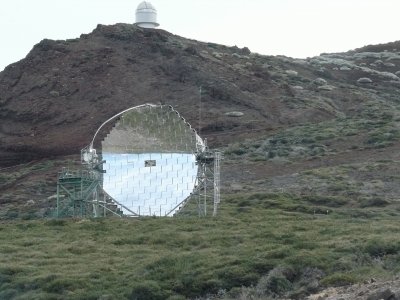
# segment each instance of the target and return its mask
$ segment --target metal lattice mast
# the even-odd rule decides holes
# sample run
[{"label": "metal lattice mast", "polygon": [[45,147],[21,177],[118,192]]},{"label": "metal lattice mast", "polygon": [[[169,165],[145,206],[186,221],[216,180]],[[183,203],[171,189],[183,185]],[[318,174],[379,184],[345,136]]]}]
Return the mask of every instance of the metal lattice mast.
[{"label": "metal lattice mast", "polygon": [[221,153],[216,151],[214,154],[214,205],[213,216],[216,216],[219,203],[220,203],[220,167]]}]

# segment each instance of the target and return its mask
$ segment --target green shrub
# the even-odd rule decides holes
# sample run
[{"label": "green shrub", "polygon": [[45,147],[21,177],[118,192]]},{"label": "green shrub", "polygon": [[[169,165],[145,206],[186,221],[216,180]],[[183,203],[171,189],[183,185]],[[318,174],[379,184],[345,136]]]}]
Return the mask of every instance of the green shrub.
[{"label": "green shrub", "polygon": [[60,219],[53,219],[46,221],[45,225],[50,226],[63,226],[67,224],[66,220]]},{"label": "green shrub", "polygon": [[306,144],[312,144],[316,142],[317,141],[313,138],[307,137],[303,137],[305,138],[302,138],[300,142]]},{"label": "green shrub", "polygon": [[276,152],[271,150],[272,151],[268,151],[267,157],[270,159],[274,158],[276,156]]},{"label": "green shrub", "polygon": [[19,214],[20,213],[16,210],[14,210],[10,209],[10,211],[9,209],[5,215],[5,219],[10,220],[18,218]]},{"label": "green shrub", "polygon": [[60,277],[50,275],[47,282],[42,282],[43,288],[46,292],[53,293],[58,293],[58,294],[77,289],[84,287],[85,283],[77,279]]},{"label": "green shrub", "polygon": [[187,298],[181,295],[173,295],[169,297],[168,296],[167,300],[186,300]]},{"label": "green shrub", "polygon": [[364,251],[368,253],[371,257],[382,257],[386,255],[395,254],[397,254],[400,250],[400,242],[398,241],[387,241],[375,239],[374,240],[370,240],[366,245],[364,249]]},{"label": "green shrub", "polygon": [[0,273],[0,288],[2,284],[7,283],[11,281],[11,276],[9,275],[4,274]]},{"label": "green shrub", "polygon": [[245,199],[241,200],[238,204],[237,203],[238,207],[247,207],[251,205],[251,201],[247,199]]},{"label": "green shrub", "polygon": [[0,299],[13,299],[18,295],[18,291],[14,289],[0,289]]},{"label": "green shrub", "polygon": [[249,198],[252,199],[262,200],[267,199],[269,198],[271,194],[267,193],[256,193],[251,195],[250,194]]},{"label": "green shrub", "polygon": [[322,269],[327,266],[325,261],[323,261],[326,257],[316,256],[313,253],[313,252],[305,250],[299,250],[301,251],[294,252],[292,255],[285,258],[285,262],[289,265],[290,265],[297,270],[300,271],[306,268],[315,268]]},{"label": "green shrub", "polygon": [[[211,279],[207,280],[202,282],[204,283],[199,284],[199,289],[200,287],[201,294],[217,294],[221,289],[223,285],[223,281],[220,279]],[[190,286],[189,285],[188,290],[190,290]]]},{"label": "green shrub", "polygon": [[132,291],[129,297],[130,300],[163,300],[168,298],[169,296],[165,291],[161,289],[161,288],[156,281],[142,281],[144,282],[137,283],[132,289]]},{"label": "green shrub", "polygon": [[239,148],[231,150],[231,154],[232,153],[236,155],[240,155],[239,156],[244,154],[248,151],[246,149],[242,148]]},{"label": "green shrub", "polygon": [[337,273],[327,276],[320,281],[321,285],[326,286],[341,286],[350,285],[356,283],[357,281],[355,277],[349,274],[340,273]]},{"label": "green shrub", "polygon": [[306,196],[301,199],[303,199],[313,204],[331,207],[339,207],[344,205],[347,204],[347,200],[342,198],[331,196],[309,195],[311,196]]},{"label": "green shrub", "polygon": [[36,213],[31,211],[32,212],[27,212],[20,215],[22,216],[20,216],[22,220],[31,220],[39,218],[36,215]]},{"label": "green shrub", "polygon": [[394,273],[398,273],[400,270],[400,254],[395,254],[397,255],[390,255],[386,256],[383,262],[383,268],[388,271],[390,271]]},{"label": "green shrub", "polygon": [[386,200],[381,198],[375,197],[376,198],[364,199],[362,200],[360,204],[360,205],[362,208],[369,207],[383,207],[389,204],[390,204],[390,202]]},{"label": "green shrub", "polygon": [[256,292],[259,296],[278,295],[282,295],[292,289],[293,285],[290,279],[294,279],[294,273],[293,269],[286,267],[278,267],[270,271],[268,275],[261,277],[257,284],[256,288]]},{"label": "green shrub", "polygon": [[223,287],[229,289],[236,286],[249,286],[253,283],[256,282],[259,277],[259,275],[250,271],[247,267],[242,265],[243,266],[228,266],[221,269],[217,271],[216,275],[217,275],[219,280],[221,280]]},{"label": "green shrub", "polygon": [[271,276],[269,279],[268,286],[269,290],[279,295],[279,294],[283,294],[285,292],[291,289],[292,285],[292,283],[286,278],[282,276]]},{"label": "green shrub", "polygon": [[0,274],[8,276],[13,276],[19,273],[23,273],[24,271],[24,269],[16,266],[10,266],[6,267],[0,267]]}]

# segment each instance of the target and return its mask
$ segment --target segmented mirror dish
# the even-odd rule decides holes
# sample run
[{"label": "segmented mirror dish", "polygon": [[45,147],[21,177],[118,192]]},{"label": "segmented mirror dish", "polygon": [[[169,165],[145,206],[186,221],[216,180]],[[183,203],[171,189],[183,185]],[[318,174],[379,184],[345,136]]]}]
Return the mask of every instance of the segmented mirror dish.
[{"label": "segmented mirror dish", "polygon": [[102,182],[104,191],[113,199],[122,204],[124,214],[135,214],[145,216],[171,216],[182,206],[193,191],[197,184],[198,168],[196,161],[196,154],[198,147],[204,145],[201,139],[185,120],[172,107],[162,106],[145,105],[125,112],[116,120],[114,120],[114,125],[101,144],[101,158],[106,161],[102,164],[104,172]]}]

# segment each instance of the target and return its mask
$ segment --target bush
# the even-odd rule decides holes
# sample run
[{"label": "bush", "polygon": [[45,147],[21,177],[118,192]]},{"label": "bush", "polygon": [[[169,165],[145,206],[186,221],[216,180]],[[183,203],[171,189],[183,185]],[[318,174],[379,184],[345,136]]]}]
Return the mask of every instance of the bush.
[{"label": "bush", "polygon": [[261,277],[256,287],[256,291],[258,295],[262,296],[273,295],[282,295],[292,289],[292,282],[288,279],[292,279],[294,276],[294,272],[291,268],[285,267],[277,267],[270,271],[268,275]]},{"label": "bush", "polygon": [[82,288],[84,286],[84,282],[74,278],[63,278],[53,275],[47,276],[48,282],[42,281],[42,286],[44,291],[51,293],[59,293],[57,294],[68,292],[66,291],[71,291]]},{"label": "bush", "polygon": [[131,293],[129,297],[130,300],[160,300],[167,299],[169,295],[164,291],[163,291],[156,281],[144,281],[140,283],[139,283],[135,286],[133,288]]},{"label": "bush", "polygon": [[11,299],[15,298],[18,294],[18,291],[14,289],[5,289],[0,291],[0,299]]},{"label": "bush", "polygon": [[221,282],[222,287],[230,289],[234,287],[243,286],[249,286],[255,282],[258,279],[259,275],[254,273],[248,268],[242,265],[243,266],[227,266],[217,271],[216,274]]},{"label": "bush", "polygon": [[329,207],[339,207],[344,205],[347,203],[346,199],[329,196],[309,195],[311,196],[307,196],[303,197],[304,201],[305,199],[306,201],[316,205],[321,205]]},{"label": "bush", "polygon": [[238,156],[245,154],[247,152],[246,149],[242,148],[237,148],[239,149],[234,149],[230,152],[236,155],[240,155]]},{"label": "bush", "polygon": [[66,225],[67,222],[65,220],[59,219],[52,219],[50,220],[45,223],[45,225],[50,226],[62,226]]},{"label": "bush", "polygon": [[19,214],[20,213],[16,210],[8,210],[6,214],[5,215],[5,219],[10,220],[18,218]]},{"label": "bush", "polygon": [[187,299],[187,298],[181,295],[172,295],[174,296],[170,296],[167,300],[183,300]]},{"label": "bush", "polygon": [[395,254],[399,253],[400,247],[400,242],[396,241],[392,241],[376,240],[376,239],[368,242],[364,250],[372,257],[382,257],[386,255]]},{"label": "bush", "polygon": [[272,291],[274,293],[278,294],[278,295],[290,290],[292,286],[292,283],[283,276],[270,276],[269,279],[268,286],[271,292]]},{"label": "bush", "polygon": [[387,200],[380,198],[372,198],[370,199],[366,199],[362,200],[360,205],[362,208],[369,207],[383,207],[389,204],[390,204]]},{"label": "bush", "polygon": [[340,273],[336,273],[331,275],[330,275],[322,279],[320,283],[325,286],[339,286],[350,285],[356,283],[356,280],[353,275]]}]

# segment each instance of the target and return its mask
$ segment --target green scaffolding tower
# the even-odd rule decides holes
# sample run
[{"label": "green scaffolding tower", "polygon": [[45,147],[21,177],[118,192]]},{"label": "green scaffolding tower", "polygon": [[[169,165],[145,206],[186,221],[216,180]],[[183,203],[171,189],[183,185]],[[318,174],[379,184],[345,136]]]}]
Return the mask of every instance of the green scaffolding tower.
[{"label": "green scaffolding tower", "polygon": [[57,203],[56,216],[60,218],[67,217],[83,217],[100,216],[100,209],[101,203],[98,197],[98,193],[100,185],[100,180],[99,175],[95,173],[97,172],[84,170],[76,171],[71,171],[65,168],[58,174],[57,191]]}]

